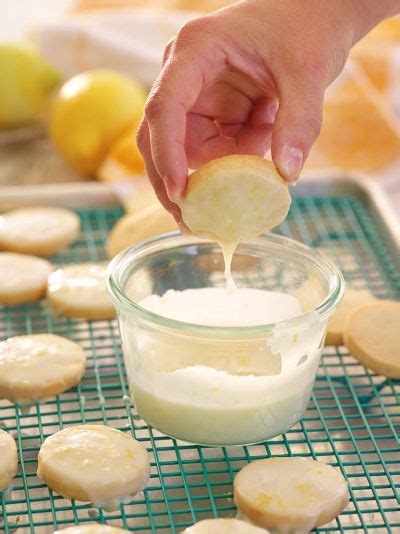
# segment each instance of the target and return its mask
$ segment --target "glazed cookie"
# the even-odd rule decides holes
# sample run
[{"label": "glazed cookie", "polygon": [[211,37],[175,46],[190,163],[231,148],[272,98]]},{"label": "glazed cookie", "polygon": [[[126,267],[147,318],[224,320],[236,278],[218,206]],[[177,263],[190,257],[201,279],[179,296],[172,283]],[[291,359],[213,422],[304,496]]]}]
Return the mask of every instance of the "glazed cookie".
[{"label": "glazed cookie", "polygon": [[214,160],[201,167],[190,175],[185,196],[180,200],[176,200],[181,209],[183,221],[196,236],[214,240],[220,243],[237,243],[242,240],[256,237],[280,224],[285,218],[290,208],[291,200],[287,184],[277,171],[272,162],[256,156],[243,156],[233,155]]},{"label": "glazed cookie", "polygon": [[48,281],[47,298],[49,305],[54,313],[91,320],[97,320],[112,319],[115,315],[115,310],[112,302],[107,293],[105,282],[105,278],[106,264],[95,264],[89,263],[85,264],[69,265],[57,270],[51,274]]},{"label": "glazed cookie", "polygon": [[234,497],[237,507],[244,517],[263,528],[268,528],[282,534],[288,534],[292,532],[305,533],[317,527],[330,522],[345,509],[349,501],[349,494],[347,482],[339,471],[329,465],[309,459],[300,457],[288,457],[284,458],[270,458],[249,463],[236,475],[234,482]]},{"label": "glazed cookie", "polygon": [[325,341],[325,345],[339,346],[344,344],[343,336],[345,323],[348,316],[352,310],[363,304],[371,302],[375,300],[374,296],[367,290],[358,290],[350,287],[345,289],[345,293],[343,299],[340,305],[328,322],[327,332]]},{"label": "glazed cookie", "polygon": [[106,504],[115,500],[133,495],[144,489],[149,479],[150,467],[148,454],[144,446],[129,435],[120,431],[104,425],[79,425],[67,428],[47,438],[40,448],[38,459],[38,475],[52,490],[66,498],[80,501]]},{"label": "glazed cookie", "polygon": [[48,207],[31,207],[12,210],[0,215],[0,248],[8,251],[43,256],[51,255],[74,241],[79,233],[80,227],[80,222],[78,216],[73,212],[62,208]]},{"label": "glazed cookie", "polygon": [[400,339],[399,335],[400,317],[400,302],[388,301],[376,301],[357,308],[350,313],[345,324],[344,341],[349,350],[358,361],[376,373],[391,378],[400,379]]},{"label": "glazed cookie", "polygon": [[217,519],[211,519],[203,520],[184,530],[183,534],[256,534],[266,534],[269,532],[242,520],[230,518],[219,518]]},{"label": "glazed cookie", "polygon": [[126,530],[97,523],[90,523],[88,524],[84,524],[56,531],[54,531],[54,534],[123,534],[129,532]]},{"label": "glazed cookie", "polygon": [[80,381],[85,369],[86,358],[84,350],[77,344],[63,337],[51,334],[37,334],[12,337],[0,343],[0,397],[24,404],[30,404],[38,400],[56,395],[73,387]]},{"label": "glazed cookie", "polygon": [[7,489],[11,481],[17,473],[18,467],[18,461],[17,448],[14,440],[12,436],[4,430],[0,429],[0,491]]},{"label": "glazed cookie", "polygon": [[12,305],[35,301],[41,298],[44,294],[46,290],[47,280],[54,268],[50,263],[43,259],[32,256],[6,252],[0,252],[0,305]]}]

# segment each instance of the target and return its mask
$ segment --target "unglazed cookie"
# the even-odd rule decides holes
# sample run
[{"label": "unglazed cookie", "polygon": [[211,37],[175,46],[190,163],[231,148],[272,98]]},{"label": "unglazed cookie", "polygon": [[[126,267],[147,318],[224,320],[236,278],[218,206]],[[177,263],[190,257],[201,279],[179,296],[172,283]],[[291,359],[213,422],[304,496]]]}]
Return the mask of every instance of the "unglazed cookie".
[{"label": "unglazed cookie", "polygon": [[14,440],[12,436],[4,430],[0,429],[0,491],[7,489],[11,481],[17,473],[18,467],[18,461],[17,448]]},{"label": "unglazed cookie", "polygon": [[285,218],[290,208],[291,200],[287,184],[277,171],[272,162],[256,156],[241,156],[235,155],[217,159],[201,167],[189,176],[187,190],[183,199],[179,200],[183,220],[187,226],[196,236],[211,239],[221,243],[237,243],[242,240],[256,237],[280,224]]},{"label": "unglazed cookie", "polygon": [[78,216],[73,212],[62,208],[48,207],[31,207],[12,210],[0,215],[0,248],[8,251],[43,256],[51,255],[74,241],[79,233],[80,227],[80,222]]},{"label": "unglazed cookie", "polygon": [[184,530],[182,534],[257,534],[267,534],[267,531],[242,520],[230,518],[220,518],[216,519],[211,519],[203,520]]},{"label": "unglazed cookie", "polygon": [[97,264],[89,263],[85,264],[68,265],[52,273],[48,280],[47,299],[53,313],[92,320],[112,319],[115,315],[115,310],[112,302],[107,293],[105,282],[105,278],[106,264]]},{"label": "unglazed cookie", "polygon": [[363,304],[371,302],[375,300],[374,296],[367,290],[359,290],[352,288],[346,288],[342,302],[330,319],[328,323],[327,332],[325,342],[326,345],[331,345],[338,346],[344,344],[343,336],[345,323],[348,316],[352,310]]},{"label": "unglazed cookie", "polygon": [[349,494],[347,482],[339,471],[329,465],[309,459],[300,457],[287,457],[285,458],[270,458],[249,463],[236,475],[234,482],[234,499],[239,511],[252,522],[264,528],[268,528],[282,534],[299,533],[305,533],[317,527],[330,522],[345,509],[349,501]]},{"label": "unglazed cookie", "polygon": [[120,431],[104,425],[79,425],[67,428],[47,438],[40,448],[38,459],[38,475],[52,490],[66,498],[80,501],[106,504],[113,500],[133,495],[144,489],[148,482],[150,470],[149,458],[145,447],[129,435]]},{"label": "unglazed cookie", "polygon": [[345,326],[344,341],[349,350],[358,361],[376,373],[383,375],[389,378],[400,379],[400,302],[386,301],[377,301],[359,307],[351,312],[347,319]]},{"label": "unglazed cookie", "polygon": [[54,534],[122,534],[129,532],[126,530],[101,524],[95,523],[87,523],[89,524],[84,524],[56,531],[54,531]]},{"label": "unglazed cookie", "polygon": [[86,357],[84,350],[77,344],[63,337],[51,334],[38,334],[12,337],[0,343],[0,398],[5,398],[13,402],[29,404],[38,400],[56,395],[73,387],[81,380],[85,369]]},{"label": "unglazed cookie", "polygon": [[178,227],[172,215],[163,208],[157,200],[147,206],[141,208],[135,213],[131,213],[126,215],[119,220],[112,230],[109,235],[107,246],[109,258],[112,258],[122,250],[141,241],[158,235],[166,232],[177,231]]},{"label": "unglazed cookie", "polygon": [[47,280],[54,268],[50,263],[43,259],[32,256],[8,252],[0,252],[0,305],[12,305],[35,301],[41,298],[44,294],[46,290]]}]

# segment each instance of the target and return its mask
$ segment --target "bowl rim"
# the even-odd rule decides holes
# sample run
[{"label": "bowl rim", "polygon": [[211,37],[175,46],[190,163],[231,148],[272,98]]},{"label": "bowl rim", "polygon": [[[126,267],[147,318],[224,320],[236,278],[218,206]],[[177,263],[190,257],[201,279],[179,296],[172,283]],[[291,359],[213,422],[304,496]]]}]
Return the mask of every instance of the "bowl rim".
[{"label": "bowl rim", "polygon": [[118,312],[122,309],[129,314],[133,314],[148,324],[170,330],[178,331],[182,334],[192,334],[213,337],[249,337],[277,333],[281,334],[297,333],[307,328],[311,328],[329,317],[339,305],[343,297],[345,285],[344,277],[335,263],[312,248],[294,239],[268,232],[257,238],[240,242],[239,246],[249,244],[255,245],[259,242],[264,243],[269,241],[274,244],[289,248],[298,255],[303,255],[317,267],[325,276],[329,286],[327,296],[313,309],[303,313],[291,319],[272,323],[250,326],[216,326],[195,324],[165,317],[150,311],[137,304],[126,295],[119,281],[121,276],[131,262],[152,250],[157,250],[157,245],[165,244],[172,240],[173,246],[211,244],[215,242],[190,235],[183,235],[178,232],[168,232],[140,242],[123,250],[112,259],[107,268],[105,278],[107,290]]}]

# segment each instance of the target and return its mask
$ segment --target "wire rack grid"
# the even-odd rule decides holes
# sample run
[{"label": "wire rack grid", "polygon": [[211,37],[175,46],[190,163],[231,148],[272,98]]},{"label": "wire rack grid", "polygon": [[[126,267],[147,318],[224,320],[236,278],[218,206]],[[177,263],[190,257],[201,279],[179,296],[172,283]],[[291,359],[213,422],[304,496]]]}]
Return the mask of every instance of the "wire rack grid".
[{"label": "wire rack grid", "polygon": [[[88,353],[88,364],[84,379],[77,387],[43,404],[36,404],[28,413],[5,401],[0,401],[0,424],[15,436],[19,451],[19,471],[11,489],[0,495],[0,532],[24,534],[46,534],[72,525],[95,521],[125,528],[135,532],[174,533],[201,519],[217,516],[232,516],[236,513],[231,486],[235,475],[248,461],[271,456],[307,456],[337,466],[350,483],[351,502],[346,510],[330,524],[320,528],[318,532],[346,532],[390,533],[400,532],[398,489],[400,481],[399,446],[398,440],[400,383],[374,374],[359,364],[344,348],[325,347],[311,403],[304,418],[285,434],[258,445],[215,449],[180,443],[151,429],[138,417],[130,403],[116,321],[89,322],[53,316],[43,303],[0,308],[0,340],[13,335],[47,331],[66,336],[81,344]],[[110,514],[101,508],[95,509],[86,504],[66,500],[50,491],[36,476],[38,448],[46,437],[67,426],[82,423],[101,422],[130,433],[148,447],[152,461],[150,484],[146,490]],[[307,196],[296,199],[289,216],[278,231],[329,253],[342,269],[348,283],[357,287],[367,287],[379,298],[399,298],[400,281],[372,214],[360,199],[352,196],[324,197]],[[106,259],[105,242],[108,232],[122,213],[119,207],[81,210],[82,232],[78,242],[54,258],[57,264]]]}]

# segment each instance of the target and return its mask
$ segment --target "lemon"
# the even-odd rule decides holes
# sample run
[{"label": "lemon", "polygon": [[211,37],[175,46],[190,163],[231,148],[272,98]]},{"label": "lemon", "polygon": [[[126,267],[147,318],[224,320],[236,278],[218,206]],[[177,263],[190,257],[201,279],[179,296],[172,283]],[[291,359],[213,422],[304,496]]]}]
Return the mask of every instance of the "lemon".
[{"label": "lemon", "polygon": [[92,70],[78,75],[72,78],[63,85],[52,106],[49,128],[51,138],[61,154],[70,162],[73,167],[82,172],[92,174],[96,172],[106,155],[111,145],[128,127],[137,128],[142,115],[146,96],[144,90],[133,80],[125,76],[112,71],[104,70]]},{"label": "lemon", "polygon": [[221,244],[236,244],[242,240],[252,238],[257,236],[281,223],[287,215],[291,202],[287,184],[279,174],[272,162],[256,156],[241,156],[233,155],[214,160],[195,171],[189,176],[187,191],[183,199],[178,201],[181,208],[183,221],[194,234],[200,237],[214,240]]},{"label": "lemon", "polygon": [[110,182],[121,181],[134,178],[139,175],[143,175],[145,171],[144,162],[136,143],[136,133],[137,127],[135,125],[123,133],[111,146],[106,156],[97,173],[98,178],[106,182]]},{"label": "lemon", "polygon": [[45,108],[50,93],[60,82],[60,74],[40,56],[34,49],[25,46],[9,44],[0,44],[0,129],[10,128],[33,122],[39,119]]}]

